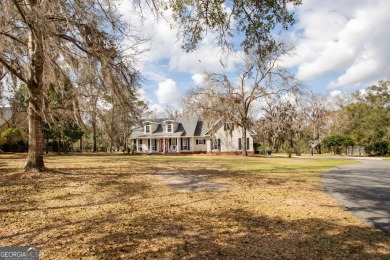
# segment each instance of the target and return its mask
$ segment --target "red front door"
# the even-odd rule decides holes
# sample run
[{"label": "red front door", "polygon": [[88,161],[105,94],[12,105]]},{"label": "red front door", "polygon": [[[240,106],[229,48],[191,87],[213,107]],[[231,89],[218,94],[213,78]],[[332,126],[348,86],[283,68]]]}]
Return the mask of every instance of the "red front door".
[{"label": "red front door", "polygon": [[163,152],[164,150],[164,144],[163,140],[158,141],[160,142],[159,149],[160,152]]},{"label": "red front door", "polygon": [[168,140],[165,140],[165,144],[164,145],[164,140],[162,139],[158,142],[160,143],[159,147],[159,151],[162,152],[167,152],[168,144]]}]

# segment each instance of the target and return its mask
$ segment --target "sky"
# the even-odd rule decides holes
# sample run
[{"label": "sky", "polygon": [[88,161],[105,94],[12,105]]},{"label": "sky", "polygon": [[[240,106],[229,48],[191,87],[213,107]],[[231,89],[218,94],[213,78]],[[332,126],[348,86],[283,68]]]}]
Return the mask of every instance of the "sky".
[{"label": "sky", "polygon": [[[388,12],[390,8],[390,0],[303,0],[302,5],[291,9],[294,13],[296,23],[287,31],[283,33],[283,38],[295,45],[294,55],[284,61],[283,65],[295,74],[296,78],[302,81],[305,85],[307,90],[324,95],[334,95],[340,93],[349,93],[366,87],[390,76],[390,16]],[[192,88],[201,82],[201,73],[207,70],[220,73],[234,75],[238,54],[226,57],[214,43],[215,36],[211,33],[206,36],[195,52],[187,53],[181,48],[181,44],[177,37],[177,31],[166,21],[162,19],[156,21],[152,15],[145,14],[146,19],[142,22],[131,20],[133,24],[139,24],[142,34],[152,39],[142,47],[150,49],[139,57],[137,65],[145,78],[140,93],[152,109],[160,110],[165,107],[178,105],[178,97],[185,94],[188,89]],[[131,13],[130,7],[124,5],[121,10],[126,17]],[[227,65],[222,67],[221,61]]]}]

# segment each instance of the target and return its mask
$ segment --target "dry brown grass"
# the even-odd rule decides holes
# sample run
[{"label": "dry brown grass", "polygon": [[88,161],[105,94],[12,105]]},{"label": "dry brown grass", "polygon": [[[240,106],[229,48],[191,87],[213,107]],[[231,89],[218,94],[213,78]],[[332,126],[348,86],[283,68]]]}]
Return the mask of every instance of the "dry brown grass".
[{"label": "dry brown grass", "polygon": [[[24,173],[19,171],[24,161],[24,155],[4,155],[0,156],[0,193],[1,205],[0,246],[36,246],[40,248],[42,259],[260,259],[278,258],[341,259],[389,259],[390,240],[380,232],[361,222],[338,206],[334,200],[323,192],[320,180],[320,173],[333,166],[349,163],[351,161],[274,158],[250,158],[215,156],[152,156],[96,155],[50,156],[44,159],[50,171],[42,173]],[[218,182],[229,184],[233,187],[230,191],[211,192],[179,193],[158,181],[153,174],[160,169],[176,169],[206,176]]]}]

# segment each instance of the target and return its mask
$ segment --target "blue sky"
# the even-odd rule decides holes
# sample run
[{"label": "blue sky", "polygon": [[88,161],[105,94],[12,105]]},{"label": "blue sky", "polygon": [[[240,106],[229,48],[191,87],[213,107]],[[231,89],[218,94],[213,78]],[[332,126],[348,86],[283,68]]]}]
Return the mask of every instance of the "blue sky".
[{"label": "blue sky", "polygon": [[[295,72],[297,78],[303,81],[309,90],[326,95],[333,95],[339,93],[347,93],[364,88],[369,85],[390,76],[390,16],[388,12],[390,8],[390,0],[303,0],[303,4],[293,10],[296,20],[295,25],[288,31],[284,33],[283,37],[295,45],[295,55],[284,62],[284,66]],[[139,27],[143,35],[151,36],[151,40],[144,47],[150,49],[139,58],[138,66],[141,72],[147,79],[144,83],[141,92],[144,99],[148,101],[150,106],[157,110],[167,106],[175,106],[177,98],[199,82],[201,73],[206,70],[234,75],[234,64],[238,61],[237,56],[227,57],[222,56],[220,51],[213,42],[214,34],[208,34],[196,51],[188,54],[183,50],[177,38],[175,29],[171,29],[168,22],[163,20],[155,21],[152,15],[145,15],[151,19],[145,19]],[[126,16],[131,12],[131,7],[121,9]],[[225,61],[226,67],[221,66],[220,60]],[[139,24],[139,20],[132,22]]]}]

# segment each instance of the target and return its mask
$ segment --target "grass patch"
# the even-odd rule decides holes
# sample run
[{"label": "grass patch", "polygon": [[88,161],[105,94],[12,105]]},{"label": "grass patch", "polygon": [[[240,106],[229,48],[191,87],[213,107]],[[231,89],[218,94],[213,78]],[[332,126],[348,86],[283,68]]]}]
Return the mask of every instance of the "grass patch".
[{"label": "grass patch", "polygon": [[[40,248],[42,259],[119,259],[237,259],[260,258],[346,258],[350,259],[389,258],[390,240],[380,232],[365,224],[340,208],[333,199],[322,191],[320,174],[331,167],[356,162],[343,160],[286,158],[243,158],[239,156],[152,156],[94,155],[49,156],[45,158],[46,166],[52,170],[44,173],[23,173],[19,171],[24,162],[24,155],[10,155],[0,154],[0,209],[1,215],[0,244],[4,246],[36,246]],[[230,191],[211,192],[179,193],[164,185],[155,178],[154,172],[164,169],[186,171],[204,176],[233,187]]]}]

